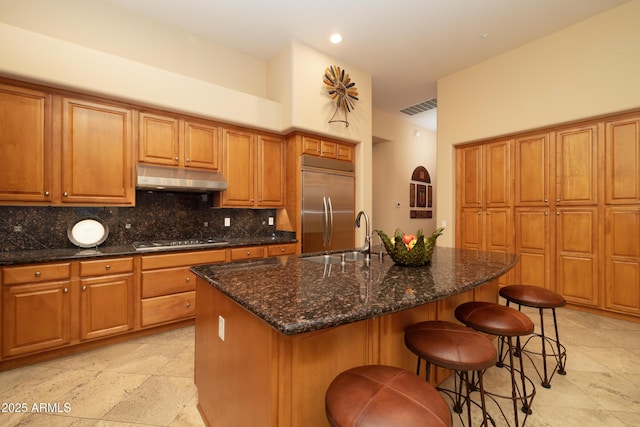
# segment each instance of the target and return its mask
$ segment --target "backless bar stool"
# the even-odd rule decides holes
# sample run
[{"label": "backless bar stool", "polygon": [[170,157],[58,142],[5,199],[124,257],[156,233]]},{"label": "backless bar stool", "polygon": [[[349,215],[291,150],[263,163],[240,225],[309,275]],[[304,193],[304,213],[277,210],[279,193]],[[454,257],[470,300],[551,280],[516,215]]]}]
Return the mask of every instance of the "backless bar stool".
[{"label": "backless bar stool", "polygon": [[[529,335],[534,332],[534,325],[529,317],[517,310],[495,303],[475,301],[461,304],[455,310],[456,319],[468,326],[478,331],[499,337],[499,339],[506,339],[508,346],[509,363],[508,367],[511,379],[511,399],[513,403],[515,426],[519,426],[518,407],[519,401],[522,405],[521,409],[525,414],[523,425],[531,411],[531,406],[535,393],[535,387],[529,378],[525,376],[522,358],[518,358],[520,362],[519,371],[514,364],[514,348],[513,338]],[[520,386],[518,386],[516,379],[516,371],[520,374]],[[530,393],[526,393],[528,384],[531,389]]]},{"label": "backless bar stool", "polygon": [[332,427],[388,427],[419,426],[450,427],[452,419],[446,402],[435,388],[412,373],[400,368],[381,365],[368,365],[352,368],[337,375],[327,389],[325,400],[327,418]]},{"label": "backless bar stool", "polygon": [[[500,289],[499,294],[506,299],[506,305],[509,306],[510,302],[517,304],[520,311],[522,305],[538,309],[540,318],[540,334],[535,334],[529,337],[521,347],[521,351],[542,356],[543,366],[543,372],[542,375],[534,363],[534,367],[542,382],[542,386],[546,388],[551,388],[550,381],[556,372],[561,375],[565,375],[566,353],[566,349],[560,342],[555,309],[558,307],[563,307],[566,303],[565,299],[560,295],[550,290],[536,286],[528,285],[510,285]],[[553,316],[555,335],[555,339],[545,336],[543,309],[551,309]],[[541,353],[524,349],[533,337],[541,337],[542,345]],[[550,375],[548,374],[547,357],[553,357],[555,360],[555,366]],[[550,345],[551,354],[547,354],[547,341]]]},{"label": "backless bar stool", "polygon": [[[453,400],[453,411],[459,414],[463,413],[463,406],[467,404],[467,427],[472,426],[471,404],[479,406],[482,412],[482,421],[481,426],[487,426],[490,419],[494,426],[494,421],[487,415],[483,379],[484,371],[496,363],[497,353],[495,348],[489,339],[469,328],[458,324],[442,321],[426,321],[411,325],[405,330],[404,339],[407,348],[418,356],[416,375],[419,375],[421,360],[426,360],[426,380],[429,381],[431,364],[448,369],[454,370],[454,391],[436,387],[440,391],[444,392]],[[480,394],[480,405],[472,401],[470,393],[478,389]],[[469,371],[478,375],[477,387],[474,380],[469,378]]]}]

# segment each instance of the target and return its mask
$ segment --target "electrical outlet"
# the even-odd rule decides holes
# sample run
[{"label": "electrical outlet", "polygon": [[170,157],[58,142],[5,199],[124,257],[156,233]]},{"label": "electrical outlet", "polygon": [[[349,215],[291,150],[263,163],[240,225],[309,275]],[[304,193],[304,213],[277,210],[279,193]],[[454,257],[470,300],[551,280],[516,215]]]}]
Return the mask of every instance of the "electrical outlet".
[{"label": "electrical outlet", "polygon": [[224,225],[225,227],[229,227],[230,225],[230,218],[224,218]]},{"label": "electrical outlet", "polygon": [[446,228],[446,220],[442,220],[441,222],[441,226],[442,228]]},{"label": "electrical outlet", "polygon": [[205,222],[203,223],[204,227],[208,227],[209,226],[209,222]]},{"label": "electrical outlet", "polygon": [[125,225],[125,229],[131,229],[132,225],[130,223],[126,223]]},{"label": "electrical outlet", "polygon": [[13,226],[13,231],[16,232],[21,232],[22,230],[22,226],[20,225],[17,225]]},{"label": "electrical outlet", "polygon": [[269,226],[273,226],[274,224],[274,218],[272,217],[268,217],[268,224]]},{"label": "electrical outlet", "polygon": [[218,329],[218,333],[219,337],[223,342],[225,339],[225,318],[220,315],[219,314]]}]

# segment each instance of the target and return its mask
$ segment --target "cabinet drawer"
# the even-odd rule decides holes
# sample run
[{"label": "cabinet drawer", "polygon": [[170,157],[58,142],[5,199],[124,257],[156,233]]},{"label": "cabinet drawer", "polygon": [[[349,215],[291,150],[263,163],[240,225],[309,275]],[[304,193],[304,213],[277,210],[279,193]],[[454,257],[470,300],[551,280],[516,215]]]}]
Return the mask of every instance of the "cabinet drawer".
[{"label": "cabinet drawer", "polygon": [[264,247],[259,246],[257,247],[248,247],[231,249],[231,261],[245,260],[249,259],[262,258],[264,257]]},{"label": "cabinet drawer", "polygon": [[70,263],[59,263],[55,264],[50,264],[34,265],[15,267],[7,267],[3,269],[3,285],[12,285],[26,283],[33,283],[57,280],[69,279],[70,275]]},{"label": "cabinet drawer", "polygon": [[195,290],[195,274],[189,271],[189,267],[180,267],[176,268],[155,270],[142,272],[142,298],[148,298]]},{"label": "cabinet drawer", "polygon": [[269,246],[267,250],[269,257],[282,255],[286,255],[295,254],[296,250],[296,244],[284,244],[282,245],[273,245]]},{"label": "cabinet drawer", "polygon": [[133,271],[133,258],[123,258],[103,260],[85,261],[80,262],[80,276],[86,277],[87,276],[96,276],[100,275],[124,273]]},{"label": "cabinet drawer", "polygon": [[319,156],[321,153],[321,143],[320,139],[307,137],[302,137],[302,152],[305,154],[310,154]]},{"label": "cabinet drawer", "polygon": [[191,291],[178,294],[164,296],[146,299],[142,300],[141,306],[142,316],[141,323],[143,327],[188,318],[195,316],[195,291]]},{"label": "cabinet drawer", "polygon": [[223,250],[197,251],[181,253],[156,255],[148,255],[142,257],[142,269],[146,270],[162,268],[189,266],[219,262],[224,262],[226,259],[226,250],[222,249]]}]

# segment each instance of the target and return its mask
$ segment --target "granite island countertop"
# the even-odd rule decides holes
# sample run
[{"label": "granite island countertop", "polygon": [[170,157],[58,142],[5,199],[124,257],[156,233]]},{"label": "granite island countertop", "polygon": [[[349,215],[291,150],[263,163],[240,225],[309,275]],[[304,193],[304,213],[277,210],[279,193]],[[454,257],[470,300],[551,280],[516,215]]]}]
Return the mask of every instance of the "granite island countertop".
[{"label": "granite island countertop", "polygon": [[346,261],[345,265],[337,264],[326,265],[308,260],[304,257],[291,255],[252,261],[197,266],[190,268],[197,276],[210,284],[285,336],[327,328],[388,314],[418,306],[461,293],[497,278],[512,268],[518,261],[518,255],[450,248],[436,247],[430,266],[421,267],[399,267],[386,255],[381,263],[376,254],[368,263],[364,260]]}]

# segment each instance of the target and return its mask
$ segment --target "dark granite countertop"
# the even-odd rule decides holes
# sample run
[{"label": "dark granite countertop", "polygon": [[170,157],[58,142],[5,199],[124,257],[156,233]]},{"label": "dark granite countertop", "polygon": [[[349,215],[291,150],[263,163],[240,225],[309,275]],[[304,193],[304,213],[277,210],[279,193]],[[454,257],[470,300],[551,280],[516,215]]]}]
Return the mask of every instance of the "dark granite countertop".
[{"label": "dark granite countertop", "polygon": [[425,267],[403,267],[397,265],[386,255],[382,263],[375,255],[368,264],[364,261],[347,261],[345,265],[338,264],[326,265],[310,261],[298,256],[284,256],[262,260],[197,266],[190,269],[197,275],[283,334],[290,335],[336,326],[392,313],[448,297],[476,287],[494,279],[511,269],[518,261],[517,255],[438,247],[435,251],[430,265]]},{"label": "dark granite countertop", "polygon": [[35,263],[63,261],[71,261],[80,259],[135,255],[151,255],[164,253],[220,249],[247,246],[279,244],[296,243],[295,239],[291,239],[275,237],[258,237],[254,238],[233,238],[225,239],[230,242],[228,245],[213,247],[198,247],[186,249],[178,246],[160,251],[148,252],[144,252],[136,251],[132,245],[110,246],[86,249],[80,248],[49,249],[21,251],[0,252],[0,266],[4,266]]}]

